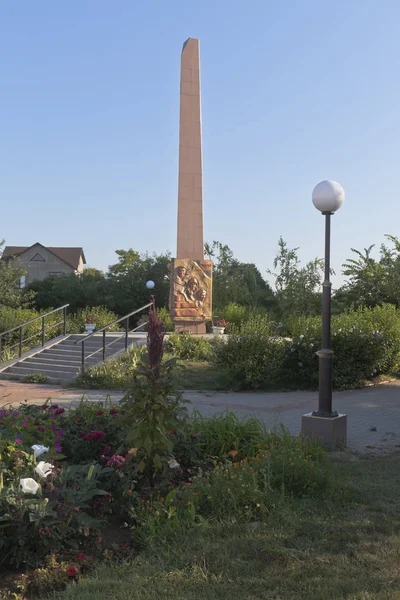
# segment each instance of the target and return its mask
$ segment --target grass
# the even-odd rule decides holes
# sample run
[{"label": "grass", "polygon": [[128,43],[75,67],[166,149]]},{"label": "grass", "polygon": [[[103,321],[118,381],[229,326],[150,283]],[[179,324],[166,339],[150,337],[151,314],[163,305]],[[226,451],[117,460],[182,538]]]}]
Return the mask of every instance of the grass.
[{"label": "grass", "polygon": [[181,365],[177,370],[175,375],[176,385],[180,389],[190,390],[219,391],[223,391],[229,389],[229,382],[226,375],[215,365],[206,361],[197,361],[179,360],[177,364]]},{"label": "grass", "polygon": [[[131,355],[128,353],[107,361],[105,364],[100,364],[87,369],[85,376],[77,378],[77,382],[69,386],[88,389],[115,389],[120,390],[125,388],[130,382],[136,367],[132,360]],[[192,361],[179,359],[178,363],[179,367],[176,369],[174,385],[179,389],[213,391],[220,391],[229,389],[229,384],[226,376],[222,373],[220,368],[209,362],[205,361]],[[166,355],[165,360],[173,357],[170,355]]]},{"label": "grass", "polygon": [[272,511],[265,522],[249,524],[206,522],[189,532],[177,530],[169,539],[154,539],[148,543],[146,550],[135,558],[132,563],[122,566],[103,566],[77,586],[70,586],[65,593],[51,596],[58,600],[150,600],[163,599],[186,600],[231,600],[235,598],[246,600],[400,600],[400,453],[387,456],[350,456],[335,459],[335,480],[343,482],[331,498],[324,501],[308,499],[286,502]]}]

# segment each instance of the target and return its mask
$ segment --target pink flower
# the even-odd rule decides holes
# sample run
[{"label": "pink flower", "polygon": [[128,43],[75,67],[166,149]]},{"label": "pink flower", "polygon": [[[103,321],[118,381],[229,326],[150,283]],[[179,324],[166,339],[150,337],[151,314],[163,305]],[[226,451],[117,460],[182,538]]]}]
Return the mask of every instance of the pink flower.
[{"label": "pink flower", "polygon": [[120,455],[114,454],[106,463],[106,467],[113,467],[117,469],[122,469],[125,463],[125,459],[124,457]]},{"label": "pink flower", "polygon": [[16,444],[22,444],[22,439],[20,438],[16,438],[15,441]]},{"label": "pink flower", "polygon": [[116,410],[118,409],[112,408],[109,412],[110,415],[114,415],[117,414],[118,411]]},{"label": "pink flower", "polygon": [[98,416],[100,416],[104,414],[104,410],[101,410],[101,409],[97,411],[96,414]]},{"label": "pink flower", "polygon": [[58,415],[63,414],[65,411],[65,409],[61,407],[59,408],[58,408],[55,410],[55,414]]}]

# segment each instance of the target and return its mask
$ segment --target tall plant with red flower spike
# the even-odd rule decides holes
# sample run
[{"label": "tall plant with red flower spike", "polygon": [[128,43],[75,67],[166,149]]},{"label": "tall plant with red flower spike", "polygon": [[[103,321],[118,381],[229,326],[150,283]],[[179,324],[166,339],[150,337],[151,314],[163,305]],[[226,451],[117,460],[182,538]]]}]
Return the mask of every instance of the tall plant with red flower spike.
[{"label": "tall plant with red flower spike", "polygon": [[149,313],[148,322],[147,346],[149,366],[154,372],[154,378],[156,379],[160,376],[160,371],[164,350],[164,326],[157,314],[154,296],[151,297],[152,303]]},{"label": "tall plant with red flower spike", "polygon": [[137,448],[137,455],[140,460],[139,468],[143,476],[147,477],[150,487],[154,485],[155,477],[163,472],[167,468],[168,462],[173,456],[173,439],[169,432],[183,427],[187,412],[182,403],[182,396],[174,387],[172,376],[176,362],[176,358],[163,362],[164,342],[164,327],[158,316],[155,304],[153,296],[148,322],[147,351],[135,373],[129,390],[121,401],[123,408],[119,415],[119,419],[126,432],[126,444]]}]

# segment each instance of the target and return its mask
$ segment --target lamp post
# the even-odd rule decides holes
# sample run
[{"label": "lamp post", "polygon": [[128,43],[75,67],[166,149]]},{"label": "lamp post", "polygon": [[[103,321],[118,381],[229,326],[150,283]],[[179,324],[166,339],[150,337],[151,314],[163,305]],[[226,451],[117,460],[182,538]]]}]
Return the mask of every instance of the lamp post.
[{"label": "lamp post", "polygon": [[152,291],[155,287],[155,285],[154,281],[150,280],[146,282],[146,287],[150,292],[150,300],[152,303],[152,310],[156,309],[155,308],[155,299],[152,293]]},{"label": "lamp post", "polygon": [[331,348],[331,296],[330,261],[331,216],[343,205],[345,193],[341,185],[334,181],[322,181],[313,189],[312,198],[313,204],[325,217],[325,250],[324,269],[325,273],[323,285],[322,306],[322,349],[318,352],[319,360],[319,389],[318,410],[303,416],[302,425],[303,434],[317,436],[324,443],[332,448],[346,444],[347,416],[339,414],[332,410],[332,380],[333,352]]}]

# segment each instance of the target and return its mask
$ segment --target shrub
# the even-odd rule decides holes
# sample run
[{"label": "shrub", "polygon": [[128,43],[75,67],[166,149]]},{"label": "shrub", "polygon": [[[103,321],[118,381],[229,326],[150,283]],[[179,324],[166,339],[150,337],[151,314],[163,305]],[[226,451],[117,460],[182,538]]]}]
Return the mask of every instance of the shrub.
[{"label": "shrub", "polygon": [[[118,319],[118,315],[101,306],[95,306],[93,307],[87,307],[84,309],[79,309],[72,315],[68,316],[67,323],[67,329],[68,333],[76,334],[85,332],[85,324],[89,316],[90,321],[96,324],[96,329],[99,329]],[[121,331],[121,327],[119,323],[110,327],[107,331]]]},{"label": "shrub", "polygon": [[[4,306],[0,306],[0,333],[18,326],[39,316],[47,311],[38,312],[32,309],[20,308],[11,308]],[[42,336],[42,321],[39,319],[23,327],[23,341],[23,350],[24,352],[32,348],[41,344]],[[3,337],[2,342],[2,350],[0,356],[0,360],[8,360],[18,355],[19,345],[19,331],[17,330]],[[63,324],[56,325],[61,321],[60,313],[48,315],[45,319],[45,342],[61,334],[63,330]]]},{"label": "shrub", "polygon": [[259,318],[263,320],[270,320],[267,311],[262,307],[255,307],[243,306],[233,302],[228,304],[225,308],[220,311],[218,311],[221,318],[225,319],[229,323],[227,332],[230,331],[231,326],[239,327],[248,321]]},{"label": "shrub", "polygon": [[[400,315],[394,306],[386,305],[370,309],[352,310],[332,318],[332,348],[334,352],[333,384],[336,389],[355,387],[380,374],[388,374],[398,369],[400,358]],[[291,379],[293,385],[303,388],[316,388],[318,384],[318,358],[315,353],[321,346],[321,322],[319,318],[300,318],[293,321],[290,325],[293,337],[285,367],[286,377]]]},{"label": "shrub", "polygon": [[32,373],[27,375],[23,378],[23,382],[26,383],[35,383],[39,384],[41,383],[45,383],[49,380],[48,376],[43,373]]},{"label": "shrub", "polygon": [[137,368],[143,349],[144,348],[132,346],[126,353],[93,366],[87,367],[84,374],[80,373],[77,377],[77,384],[84,389],[123,389],[131,380]]},{"label": "shrub", "polygon": [[273,389],[282,385],[282,368],[287,354],[288,344],[284,339],[273,337],[271,331],[271,324],[268,317],[254,316],[239,327],[233,328],[227,343],[219,346],[216,351],[216,363],[229,373],[233,385],[240,389]]},{"label": "shrub", "polygon": [[207,361],[211,360],[214,354],[214,345],[209,341],[201,337],[195,337],[185,331],[179,334],[176,333],[169,336],[165,342],[165,351],[180,359],[196,361]]},{"label": "shrub", "polygon": [[168,309],[163,307],[164,308],[160,308],[158,312],[158,316],[160,320],[163,324],[166,332],[171,332],[175,330],[175,327],[171,318]]}]

